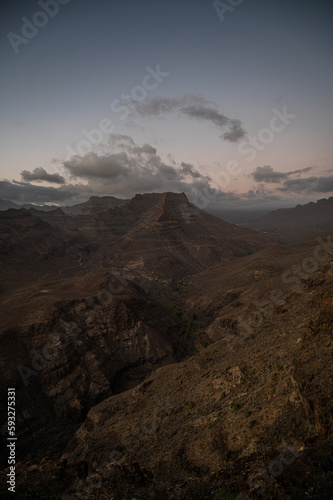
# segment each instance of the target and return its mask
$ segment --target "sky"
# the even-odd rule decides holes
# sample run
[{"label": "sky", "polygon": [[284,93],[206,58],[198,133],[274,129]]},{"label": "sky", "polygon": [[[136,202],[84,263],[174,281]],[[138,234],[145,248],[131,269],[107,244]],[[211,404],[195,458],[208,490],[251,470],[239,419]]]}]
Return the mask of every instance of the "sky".
[{"label": "sky", "polygon": [[102,0],[8,0],[1,2],[0,13],[1,46],[0,199],[9,199],[17,203],[70,205],[84,201],[93,195],[110,195],[125,199],[144,192],[185,192],[191,202],[206,210],[248,209],[289,207],[333,196],[332,107],[333,69],[332,1],[240,0],[213,1],[199,0],[140,1]]}]

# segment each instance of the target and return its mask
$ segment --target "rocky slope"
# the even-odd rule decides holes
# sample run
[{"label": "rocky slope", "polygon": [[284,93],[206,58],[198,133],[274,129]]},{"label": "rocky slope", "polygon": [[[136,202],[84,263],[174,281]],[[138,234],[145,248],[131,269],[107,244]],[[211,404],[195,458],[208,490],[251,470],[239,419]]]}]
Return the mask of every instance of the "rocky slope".
[{"label": "rocky slope", "polygon": [[177,278],[181,275],[198,272],[215,263],[244,256],[273,244],[270,240],[251,230],[232,225],[202,211],[188,202],[185,194],[165,193],[163,194],[153,194],[137,195],[130,201],[118,207],[96,215],[87,226],[81,229],[81,233],[90,241],[95,241],[104,246],[105,263],[125,265],[130,268],[148,272],[168,278]]},{"label": "rocky slope", "polygon": [[100,197],[96,196],[91,196],[88,201],[68,207],[62,207],[63,212],[67,215],[72,217],[76,223],[76,227],[81,227],[88,223],[94,215],[103,212],[120,205],[127,201],[110,196],[104,196]]},{"label": "rocky slope", "polygon": [[[3,237],[2,270],[10,268],[18,274],[10,283],[6,273],[0,294],[0,343],[1,393],[5,395],[7,386],[16,387],[18,401],[17,430],[19,439],[18,456],[22,491],[35,487],[37,478],[41,495],[54,490],[58,499],[63,492],[69,498],[174,498],[235,498],[238,491],[251,498],[257,494],[269,498],[324,498],[331,491],[332,381],[333,268],[327,261],[333,250],[330,232],[292,245],[276,246],[249,230],[230,225],[191,206],[184,195],[164,194],[138,196],[126,204],[96,215],[85,229],[62,233],[26,211],[9,210],[0,216]],[[2,419],[2,446],[5,450],[6,422]],[[166,257],[174,264],[174,270],[167,274]],[[1,401],[1,415],[6,415],[4,397]],[[176,245],[177,253],[171,252],[170,245]],[[143,265],[137,265],[140,255]]]},{"label": "rocky slope", "polygon": [[60,208],[48,211],[37,210],[31,207],[28,211],[33,215],[48,223],[54,228],[58,230],[63,232],[72,230],[82,226],[85,223],[71,216],[65,214],[65,212]]},{"label": "rocky slope", "polygon": [[[169,311],[128,277],[108,273],[102,269],[87,273],[82,273],[81,277],[47,280],[6,293],[1,298],[0,315],[3,321],[0,333],[1,369],[4,376],[0,384],[1,393],[5,394],[8,381],[16,387],[20,408],[17,425],[20,434],[22,454],[57,453],[70,428],[84,418],[90,407],[110,395],[137,384],[155,367],[176,361],[193,351],[193,344],[176,314]],[[50,443],[46,438],[44,447],[40,436],[53,432],[54,439]],[[38,411],[43,406],[43,412]]]},{"label": "rocky slope", "polygon": [[288,242],[294,242],[310,236],[314,234],[333,229],[333,197],[320,200],[315,203],[311,202],[305,205],[298,205],[294,208],[276,210],[262,217],[248,221],[248,226],[269,236],[275,238]]},{"label": "rocky slope", "polygon": [[[221,338],[207,347],[202,346],[199,353],[183,362],[159,368],[148,376],[142,384],[132,390],[110,397],[90,410],[84,423],[77,432],[64,457],[74,460],[85,459],[91,464],[138,462],[152,471],[161,480],[179,482],[191,477],[206,477],[212,473],[220,475],[236,490],[266,492],[264,498],[297,498],[300,490],[310,498],[328,498],[332,477],[328,473],[332,464],[325,452],[333,434],[332,405],[333,371],[331,362],[333,345],[333,269],[323,263],[312,275],[302,281],[299,287],[285,292],[285,296],[265,311],[262,320],[253,322],[251,333],[243,329],[235,303],[233,315],[229,310],[228,316],[231,322],[220,324]],[[322,468],[317,475],[317,484],[302,480],[297,469],[305,473],[308,466],[302,462],[316,453],[321,454]],[[260,287],[262,293],[268,293],[271,287],[264,282]],[[245,295],[239,300],[251,307],[251,298]],[[274,474],[274,467],[278,461],[281,472]],[[252,303],[252,313],[259,307]],[[214,315],[221,314],[223,308]]]},{"label": "rocky slope", "polygon": [[73,261],[77,260],[80,238],[79,234],[72,234],[62,235],[49,224],[38,217],[34,216],[24,209],[20,210],[12,209],[0,212],[0,264],[1,290],[11,288],[14,282],[20,283],[38,278],[44,273],[58,273],[60,268],[73,266]]}]

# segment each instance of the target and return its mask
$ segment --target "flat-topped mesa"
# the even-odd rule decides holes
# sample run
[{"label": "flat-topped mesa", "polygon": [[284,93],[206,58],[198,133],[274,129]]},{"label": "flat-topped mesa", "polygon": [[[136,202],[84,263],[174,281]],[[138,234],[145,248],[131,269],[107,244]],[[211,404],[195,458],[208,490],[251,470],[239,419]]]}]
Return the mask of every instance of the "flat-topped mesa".
[{"label": "flat-topped mesa", "polygon": [[159,212],[158,222],[166,222],[164,221],[173,222],[180,221],[183,217],[183,213],[189,205],[189,203],[185,193],[175,193],[167,192],[162,195],[161,203],[159,206]]}]

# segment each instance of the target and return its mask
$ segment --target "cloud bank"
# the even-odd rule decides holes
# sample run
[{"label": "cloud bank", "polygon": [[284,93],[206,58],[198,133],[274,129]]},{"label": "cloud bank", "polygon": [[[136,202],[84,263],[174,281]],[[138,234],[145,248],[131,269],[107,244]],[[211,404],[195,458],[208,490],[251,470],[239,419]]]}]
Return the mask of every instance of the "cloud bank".
[{"label": "cloud bank", "polygon": [[49,183],[60,184],[65,184],[65,180],[64,177],[58,174],[49,174],[44,168],[40,167],[37,167],[39,168],[35,168],[32,172],[25,170],[21,172],[21,177],[23,181],[31,182],[34,181],[44,181]]},{"label": "cloud bank", "polygon": [[[208,192],[209,205],[204,206],[211,210],[267,206],[275,208],[279,205],[292,206],[297,203],[309,201],[306,197],[333,192],[333,175],[304,177],[309,171],[314,171],[317,167],[309,167],[288,172],[275,171],[270,165],[258,166],[249,176],[256,184],[246,192],[236,193],[224,186],[219,186],[214,176],[206,175],[189,162],[176,162],[171,155],[167,156],[168,160],[163,160],[156,148],[146,143],[139,145],[128,135],[114,134],[109,137],[109,151],[102,154],[90,152],[83,156],[75,156],[61,164],[63,175],[55,173],[51,174],[40,167],[30,172],[25,170],[21,173],[22,181],[0,180],[0,199],[9,199],[17,203],[50,203],[62,205],[70,205],[85,201],[91,196],[110,195],[128,199],[138,193],[153,192],[185,192],[190,201],[200,206],[199,201],[207,198]],[[164,110],[168,104],[164,101],[153,106]],[[39,182],[46,182],[57,184],[57,186],[42,186]],[[215,115],[218,124],[221,117]]]},{"label": "cloud bank", "polygon": [[[314,176],[301,178],[300,176],[316,168],[314,167],[310,167],[288,172],[277,172],[270,166],[267,165],[262,167],[258,166],[251,176],[257,182],[265,184],[282,184],[281,186],[276,188],[276,191],[281,193],[310,195],[314,194],[327,193],[333,192],[333,176]],[[291,178],[295,176],[298,178]]]}]

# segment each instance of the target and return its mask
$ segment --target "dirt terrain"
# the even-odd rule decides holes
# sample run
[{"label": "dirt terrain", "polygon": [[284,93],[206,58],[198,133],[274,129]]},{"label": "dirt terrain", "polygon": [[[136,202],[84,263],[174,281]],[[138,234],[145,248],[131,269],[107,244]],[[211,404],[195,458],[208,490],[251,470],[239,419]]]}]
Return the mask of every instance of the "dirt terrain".
[{"label": "dirt terrain", "polygon": [[[332,429],[333,265],[328,262],[333,253],[332,237],[330,231],[290,245],[279,245],[251,231],[224,222],[193,207],[183,195],[145,195],[93,216],[87,225],[79,229],[57,228],[26,211],[10,210],[1,214],[2,249],[2,288],[0,297],[1,393],[6,395],[6,386],[16,387],[18,402],[17,428],[19,441],[17,474],[21,493],[28,490],[33,498],[136,498],[298,498],[329,499],[332,489]],[[6,421],[2,421],[2,451],[6,437]],[[5,414],[5,398],[1,399],[1,414]],[[2,457],[2,467],[6,468],[6,456]]]}]

